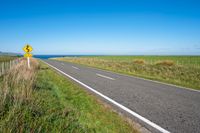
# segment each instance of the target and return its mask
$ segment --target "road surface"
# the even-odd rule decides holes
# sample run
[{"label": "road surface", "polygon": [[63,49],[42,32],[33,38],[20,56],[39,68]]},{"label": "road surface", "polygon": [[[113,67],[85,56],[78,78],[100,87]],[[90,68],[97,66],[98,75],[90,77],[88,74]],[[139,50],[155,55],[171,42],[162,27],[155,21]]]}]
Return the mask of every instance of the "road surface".
[{"label": "road surface", "polygon": [[106,101],[123,113],[127,115],[131,118],[135,120],[153,132],[161,132],[184,133],[200,133],[200,91],[194,91],[178,87],[160,83],[150,81],[130,76],[123,75],[80,65],[76,64],[58,61],[50,60],[42,60],[47,63],[52,67],[57,70],[74,80],[85,87],[90,89],[99,96]]}]

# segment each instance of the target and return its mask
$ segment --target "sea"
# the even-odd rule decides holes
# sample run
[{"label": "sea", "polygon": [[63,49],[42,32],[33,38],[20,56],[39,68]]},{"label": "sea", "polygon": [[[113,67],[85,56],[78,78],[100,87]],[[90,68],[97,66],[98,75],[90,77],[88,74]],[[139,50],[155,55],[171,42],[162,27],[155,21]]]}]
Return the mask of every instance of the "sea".
[{"label": "sea", "polygon": [[90,56],[96,56],[94,55],[34,55],[35,58],[44,59],[54,58],[63,57],[77,57]]}]

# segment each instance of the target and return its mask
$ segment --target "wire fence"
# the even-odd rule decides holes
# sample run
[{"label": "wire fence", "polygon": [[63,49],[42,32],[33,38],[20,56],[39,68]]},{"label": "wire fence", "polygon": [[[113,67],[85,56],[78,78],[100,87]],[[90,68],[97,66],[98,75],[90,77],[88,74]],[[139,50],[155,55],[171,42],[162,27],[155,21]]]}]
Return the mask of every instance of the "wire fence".
[{"label": "wire fence", "polygon": [[12,67],[16,66],[20,61],[22,59],[18,58],[17,59],[4,62],[0,62],[0,76],[4,75],[5,73],[9,71]]}]

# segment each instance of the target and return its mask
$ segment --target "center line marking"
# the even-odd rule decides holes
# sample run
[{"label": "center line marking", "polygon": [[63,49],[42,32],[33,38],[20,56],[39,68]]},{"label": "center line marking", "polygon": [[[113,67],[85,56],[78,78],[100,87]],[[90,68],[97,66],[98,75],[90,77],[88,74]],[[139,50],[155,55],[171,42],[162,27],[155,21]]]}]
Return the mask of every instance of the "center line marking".
[{"label": "center line marking", "polygon": [[96,75],[101,77],[106,78],[112,80],[116,80],[110,77],[106,76],[96,73]]},{"label": "center line marking", "polygon": [[71,67],[78,70],[80,69],[74,66]]}]

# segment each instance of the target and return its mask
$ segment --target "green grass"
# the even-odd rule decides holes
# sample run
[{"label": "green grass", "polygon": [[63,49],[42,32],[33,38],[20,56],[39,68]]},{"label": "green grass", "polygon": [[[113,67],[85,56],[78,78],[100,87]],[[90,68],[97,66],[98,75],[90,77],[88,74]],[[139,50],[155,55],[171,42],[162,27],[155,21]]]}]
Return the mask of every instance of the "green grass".
[{"label": "green grass", "polygon": [[26,99],[20,104],[14,104],[4,107],[4,110],[0,109],[0,132],[49,132],[56,133],[54,132],[73,133],[128,133],[132,132],[134,133],[138,132],[134,127],[123,118],[100,102],[97,99],[82,88],[73,83],[65,77],[61,75],[54,71],[44,64],[40,64],[40,66],[37,71],[36,78],[33,88],[32,94],[30,99],[26,100]]},{"label": "green grass", "polygon": [[18,58],[16,56],[0,56],[0,62],[5,62]]},{"label": "green grass", "polygon": [[98,68],[116,72],[140,77],[164,82],[177,85],[191,88],[195,89],[200,90],[200,56],[93,56],[89,57],[84,57],[72,58],[68,57],[64,58],[57,58],[57,60],[60,60],[85,65]]},{"label": "green grass", "polygon": [[157,62],[165,60],[169,60],[173,61],[176,65],[181,65],[187,67],[185,66],[190,67],[199,67],[200,69],[200,56],[95,56],[91,58],[99,59],[103,59],[111,61],[124,62],[133,62],[135,60],[146,60],[144,61],[148,64],[155,64]]}]

